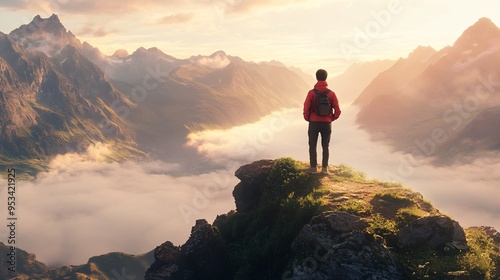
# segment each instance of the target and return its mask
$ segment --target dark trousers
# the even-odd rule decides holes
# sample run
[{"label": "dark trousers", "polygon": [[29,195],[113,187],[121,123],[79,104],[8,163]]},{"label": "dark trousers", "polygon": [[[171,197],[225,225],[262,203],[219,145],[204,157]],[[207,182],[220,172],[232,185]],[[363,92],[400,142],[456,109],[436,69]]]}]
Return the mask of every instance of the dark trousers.
[{"label": "dark trousers", "polygon": [[331,134],[331,123],[325,122],[309,122],[308,132],[309,140],[309,145],[310,167],[317,167],[317,150],[318,134],[321,134],[322,158],[322,166],[324,167],[328,166],[329,154],[329,145]]}]

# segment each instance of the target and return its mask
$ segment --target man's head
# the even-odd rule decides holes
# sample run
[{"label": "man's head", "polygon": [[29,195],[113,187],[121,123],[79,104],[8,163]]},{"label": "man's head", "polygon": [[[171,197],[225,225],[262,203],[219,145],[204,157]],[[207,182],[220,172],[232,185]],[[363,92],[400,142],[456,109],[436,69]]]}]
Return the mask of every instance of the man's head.
[{"label": "man's head", "polygon": [[322,69],[318,69],[316,73],[316,77],[317,81],[326,81],[327,77],[328,74],[326,70]]}]

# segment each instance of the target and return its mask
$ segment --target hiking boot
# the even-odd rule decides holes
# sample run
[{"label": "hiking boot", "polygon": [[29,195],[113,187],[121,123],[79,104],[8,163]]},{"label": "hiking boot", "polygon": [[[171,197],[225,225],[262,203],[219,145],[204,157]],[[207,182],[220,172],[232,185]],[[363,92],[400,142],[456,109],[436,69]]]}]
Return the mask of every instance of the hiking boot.
[{"label": "hiking boot", "polygon": [[311,168],[307,169],[307,173],[317,173],[317,167],[309,167]]},{"label": "hiking boot", "polygon": [[329,174],[329,171],[327,165],[326,167],[322,167],[322,169],[321,173],[324,174]]}]

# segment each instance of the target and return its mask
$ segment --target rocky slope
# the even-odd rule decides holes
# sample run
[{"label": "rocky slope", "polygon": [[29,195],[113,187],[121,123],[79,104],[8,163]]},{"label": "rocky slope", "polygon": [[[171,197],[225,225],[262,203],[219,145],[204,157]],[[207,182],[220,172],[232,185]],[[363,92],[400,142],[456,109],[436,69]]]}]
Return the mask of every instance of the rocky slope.
[{"label": "rocky slope", "polygon": [[70,44],[61,50],[56,57],[52,59],[41,53],[29,51],[13,41],[9,36],[0,33],[0,166],[15,164],[20,173],[35,173],[33,161],[45,161],[52,155],[75,151],[76,152],[85,151],[88,145],[96,142],[111,143],[126,157],[136,153],[133,132],[108,104],[116,100],[129,103],[125,97],[114,89],[105,79],[102,71],[80,54]]},{"label": "rocky slope", "polygon": [[178,247],[167,241],[154,250],[155,261],[146,273],[145,280],[172,279],[416,279],[499,279],[499,232],[489,227],[463,229],[458,222],[441,213],[420,195],[397,184],[368,180],[362,174],[344,166],[336,166],[330,175],[308,174],[303,171],[305,166],[289,158],[274,160],[262,160],[243,166],[235,172],[241,181],[233,190],[237,210],[218,216],[212,224],[204,220],[198,220],[192,229],[191,236],[185,244]]},{"label": "rocky slope", "polygon": [[342,74],[329,78],[328,82],[330,87],[336,92],[339,99],[344,106],[351,105],[372,81],[376,77],[382,72],[391,67],[396,61],[392,60],[376,60],[367,62],[355,63],[348,67]]}]

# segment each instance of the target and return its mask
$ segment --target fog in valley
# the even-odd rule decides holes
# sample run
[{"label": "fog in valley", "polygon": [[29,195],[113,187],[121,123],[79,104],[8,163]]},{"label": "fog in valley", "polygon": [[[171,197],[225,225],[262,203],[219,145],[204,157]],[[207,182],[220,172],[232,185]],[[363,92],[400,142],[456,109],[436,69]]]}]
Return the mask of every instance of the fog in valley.
[{"label": "fog in valley", "polygon": [[[54,266],[86,263],[89,257],[114,251],[136,254],[144,253],[169,240],[178,245],[185,243],[196,219],[204,218],[211,223],[217,216],[235,208],[232,191],[238,181],[233,172],[241,165],[255,160],[288,157],[308,162],[307,122],[302,119],[301,108],[296,108],[274,113],[254,123],[223,130],[208,130],[191,133],[185,143],[199,150],[199,159],[193,159],[207,162],[206,169],[193,175],[181,175],[191,168],[174,162],[149,161],[145,162],[106,163],[102,160],[111,151],[109,146],[98,144],[90,147],[84,155],[71,154],[61,155],[52,160],[49,171],[39,174],[34,181],[19,181],[17,194],[18,208],[18,247],[36,254],[38,260]],[[346,164],[366,174],[368,178],[389,181],[397,181],[421,194],[445,214],[449,214],[465,228],[474,225],[489,225],[500,229],[500,186],[499,161],[493,157],[479,159],[464,165],[434,167],[426,159],[416,159],[409,155],[393,151],[384,144],[371,142],[368,134],[358,129],[354,122],[356,109],[352,107],[345,107],[339,120],[334,122],[330,150],[330,165]],[[6,188],[2,188],[0,196],[5,197]],[[0,236],[3,242],[7,236]]]}]

